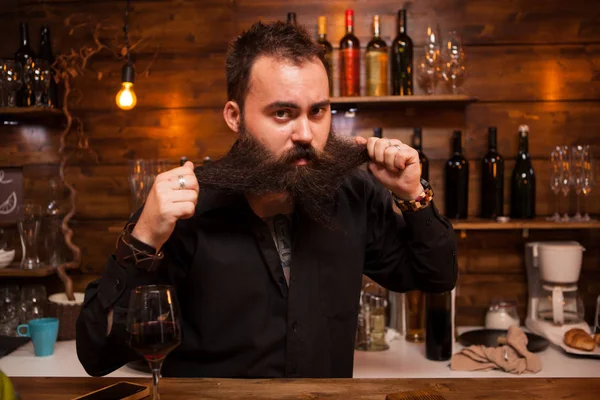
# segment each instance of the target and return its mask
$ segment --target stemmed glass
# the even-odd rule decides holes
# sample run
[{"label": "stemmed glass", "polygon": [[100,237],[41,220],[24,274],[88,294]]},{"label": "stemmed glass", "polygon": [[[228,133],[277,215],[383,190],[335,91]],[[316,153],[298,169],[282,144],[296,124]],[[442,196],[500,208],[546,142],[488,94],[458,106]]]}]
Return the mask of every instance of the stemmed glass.
[{"label": "stemmed glass", "polygon": [[585,203],[585,215],[581,218],[585,221],[592,221],[588,212],[589,208],[588,199],[594,185],[593,167],[593,158],[591,148],[588,144],[583,147],[583,176],[581,186],[581,191],[584,197]]},{"label": "stemmed glass", "polygon": [[568,222],[569,218],[568,214],[569,204],[568,195],[572,186],[571,160],[569,154],[569,146],[561,146],[561,171],[560,186],[562,194],[566,201],[566,208],[561,221]]},{"label": "stemmed glass", "polygon": [[572,176],[573,174],[572,182],[576,197],[576,213],[572,219],[575,221],[582,221],[581,209],[580,204],[581,204],[580,197],[583,189],[584,171],[583,150],[583,146],[577,145],[572,147],[571,152],[571,156]]},{"label": "stemmed glass", "polygon": [[19,219],[17,225],[21,239],[22,247],[22,252],[21,269],[28,270],[36,269],[42,266],[38,255],[37,244],[41,221],[41,206],[36,204],[24,204],[18,207]]},{"label": "stemmed glass", "polygon": [[167,355],[181,343],[180,312],[175,290],[172,286],[164,285],[149,285],[147,286],[138,286],[132,291],[130,299],[127,320],[127,342],[129,346],[144,357],[152,370],[153,380],[152,400],[159,400],[158,386],[162,364]]},{"label": "stemmed glass", "polygon": [[559,194],[561,190],[561,148],[557,145],[551,153],[551,157],[552,171],[550,177],[550,187],[555,197],[555,211],[553,215],[547,218],[548,221],[560,222],[561,218],[559,212],[559,203],[560,199]]},{"label": "stemmed glass", "polygon": [[4,74],[4,85],[7,90],[8,96],[8,107],[16,107],[16,97],[17,93],[21,88],[23,84],[23,67],[19,62],[12,60],[5,61],[3,66]]},{"label": "stemmed glass", "polygon": [[444,66],[442,74],[447,83],[451,89],[452,94],[458,94],[458,87],[461,86],[464,81],[465,75],[465,55],[461,40],[457,33],[452,30],[449,34],[448,40],[444,52]]},{"label": "stemmed glass", "polygon": [[45,107],[48,105],[42,103],[42,96],[47,93],[49,89],[51,76],[50,73],[50,66],[47,60],[35,59],[32,65],[31,77],[32,81],[32,88],[34,92],[35,96],[35,107]]},{"label": "stemmed glass", "polygon": [[441,73],[441,65],[442,61],[439,40],[439,36],[430,25],[427,29],[428,42],[425,46],[425,51],[423,55],[416,64],[417,70],[417,81],[420,87],[426,91],[426,93],[430,95],[434,93],[436,87]]}]

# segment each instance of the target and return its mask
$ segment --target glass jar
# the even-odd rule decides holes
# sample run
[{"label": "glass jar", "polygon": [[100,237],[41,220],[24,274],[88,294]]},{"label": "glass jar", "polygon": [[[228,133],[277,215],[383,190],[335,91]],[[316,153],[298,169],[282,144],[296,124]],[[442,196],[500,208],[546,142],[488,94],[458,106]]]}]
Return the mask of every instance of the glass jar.
[{"label": "glass jar", "polygon": [[509,327],[514,325],[519,326],[520,324],[520,320],[518,315],[516,302],[498,300],[492,302],[486,314],[485,321],[485,329],[491,329],[508,330]]}]

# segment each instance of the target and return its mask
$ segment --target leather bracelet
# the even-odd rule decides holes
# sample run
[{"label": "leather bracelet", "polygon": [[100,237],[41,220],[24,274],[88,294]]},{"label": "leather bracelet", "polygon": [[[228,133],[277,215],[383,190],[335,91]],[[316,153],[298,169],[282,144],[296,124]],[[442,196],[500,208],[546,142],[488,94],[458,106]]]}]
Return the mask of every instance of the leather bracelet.
[{"label": "leather bracelet", "polygon": [[118,236],[116,246],[116,252],[115,256],[118,262],[123,265],[132,265],[138,268],[149,271],[153,271],[160,265],[160,261],[164,258],[164,254],[162,251],[158,251],[152,247],[140,241],[131,235],[135,223],[129,223]]}]

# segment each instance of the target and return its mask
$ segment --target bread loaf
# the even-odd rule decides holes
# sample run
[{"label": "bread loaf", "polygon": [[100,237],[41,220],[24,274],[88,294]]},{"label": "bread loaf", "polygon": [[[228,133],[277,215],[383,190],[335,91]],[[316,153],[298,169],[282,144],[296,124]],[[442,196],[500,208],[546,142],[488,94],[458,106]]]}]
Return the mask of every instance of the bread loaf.
[{"label": "bread loaf", "polygon": [[599,346],[600,346],[600,333],[596,333],[594,336],[595,343]]},{"label": "bread loaf", "polygon": [[573,328],[566,332],[563,339],[565,344],[570,347],[580,350],[587,351],[592,351],[595,349],[596,343],[592,337],[588,333],[581,329],[577,328]]}]

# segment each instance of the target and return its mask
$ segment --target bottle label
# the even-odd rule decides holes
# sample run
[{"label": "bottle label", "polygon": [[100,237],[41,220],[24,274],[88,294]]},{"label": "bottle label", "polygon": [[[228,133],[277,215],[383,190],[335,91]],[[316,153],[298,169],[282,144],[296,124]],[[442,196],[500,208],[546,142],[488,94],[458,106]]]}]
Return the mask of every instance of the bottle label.
[{"label": "bottle label", "polygon": [[374,51],[366,53],[367,92],[367,96],[384,96],[388,94],[387,88],[388,78],[388,54],[384,52],[379,52]]},{"label": "bottle label", "polygon": [[340,96],[360,96],[360,49],[342,49],[340,53],[341,70],[340,77]]}]

